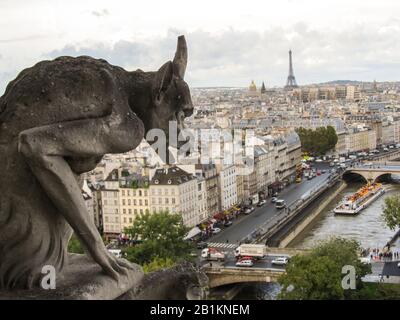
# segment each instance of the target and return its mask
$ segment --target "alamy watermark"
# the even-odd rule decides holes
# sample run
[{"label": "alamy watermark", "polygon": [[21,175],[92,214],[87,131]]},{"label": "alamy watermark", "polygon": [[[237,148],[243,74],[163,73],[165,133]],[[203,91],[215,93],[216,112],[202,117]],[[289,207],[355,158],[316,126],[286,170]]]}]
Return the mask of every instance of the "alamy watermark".
[{"label": "alamy watermark", "polygon": [[[195,129],[185,128],[178,131],[178,123],[175,121],[169,121],[168,139],[164,130],[156,128],[149,130],[146,136],[146,140],[156,152],[163,162],[170,164],[221,164],[227,166],[234,165],[239,166],[244,174],[248,174],[254,171],[254,147],[257,145],[263,145],[263,143],[256,143],[255,131],[248,129]],[[168,145],[176,146],[176,148],[168,148]]]},{"label": "alamy watermark", "polygon": [[55,290],[56,288],[56,270],[54,266],[50,265],[46,265],[42,267],[41,273],[44,275],[41,280],[41,288],[45,290]]}]

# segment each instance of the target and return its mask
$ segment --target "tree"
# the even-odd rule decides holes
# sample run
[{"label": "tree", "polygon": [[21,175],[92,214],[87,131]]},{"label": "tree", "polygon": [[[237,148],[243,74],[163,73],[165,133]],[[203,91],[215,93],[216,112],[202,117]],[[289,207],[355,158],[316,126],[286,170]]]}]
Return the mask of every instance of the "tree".
[{"label": "tree", "polygon": [[400,197],[398,196],[390,196],[386,198],[385,199],[385,204],[383,210],[382,217],[385,223],[391,230],[395,230],[396,228],[400,228]]},{"label": "tree", "polygon": [[363,289],[362,277],[371,272],[370,266],[361,262],[358,255],[360,251],[359,245],[356,241],[339,238],[333,238],[320,244],[314,248],[309,253],[295,256],[291,259],[286,268],[286,273],[279,278],[279,282],[282,286],[282,290],[279,296],[280,299],[294,299],[298,300],[309,299],[351,299],[356,292],[353,290],[347,290],[342,287],[342,280],[345,275],[341,273],[344,266],[353,266],[355,270],[356,291]]},{"label": "tree", "polygon": [[154,258],[151,262],[143,265],[143,269],[145,273],[147,273],[157,271],[161,269],[167,268],[171,268],[172,267],[176,264],[173,259],[169,258]]},{"label": "tree", "polygon": [[72,253],[83,254],[84,252],[84,250],[79,240],[74,233],[70,240],[68,244],[68,252]]},{"label": "tree", "polygon": [[309,153],[313,155],[322,155],[336,146],[338,139],[335,129],[331,125],[326,127],[319,127],[314,130],[310,129],[306,129],[301,127],[296,130],[297,134],[299,135],[302,147],[303,152]]},{"label": "tree", "polygon": [[183,224],[181,215],[164,212],[150,214],[147,212],[134,220],[133,226],[125,230],[126,234],[130,235],[135,239],[140,239],[141,243],[132,247],[125,249],[126,256],[128,260],[142,265],[150,263],[156,259],[171,259],[175,263],[184,260],[190,260],[190,254],[193,249],[193,245],[189,242],[183,240],[189,230]]}]

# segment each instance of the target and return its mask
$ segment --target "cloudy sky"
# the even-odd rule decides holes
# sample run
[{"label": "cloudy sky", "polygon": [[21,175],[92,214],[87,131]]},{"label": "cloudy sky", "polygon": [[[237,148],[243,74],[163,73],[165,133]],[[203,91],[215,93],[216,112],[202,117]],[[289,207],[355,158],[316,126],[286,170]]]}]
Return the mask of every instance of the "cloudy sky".
[{"label": "cloudy sky", "polygon": [[140,68],[144,70],[154,70],[173,57],[177,35],[185,33],[189,48],[189,63],[187,71],[187,81],[192,86],[247,86],[252,78],[259,84],[263,79],[268,87],[285,85],[288,69],[288,48],[293,50],[295,75],[299,84],[305,84],[340,79],[371,81],[400,80],[400,1],[396,0],[223,0],[146,0],[107,0],[66,1],[52,0],[0,0],[0,94],[4,92],[5,85],[16,76],[18,72],[40,60],[53,58],[60,55],[90,55],[104,58],[113,64],[119,65],[129,70]]}]

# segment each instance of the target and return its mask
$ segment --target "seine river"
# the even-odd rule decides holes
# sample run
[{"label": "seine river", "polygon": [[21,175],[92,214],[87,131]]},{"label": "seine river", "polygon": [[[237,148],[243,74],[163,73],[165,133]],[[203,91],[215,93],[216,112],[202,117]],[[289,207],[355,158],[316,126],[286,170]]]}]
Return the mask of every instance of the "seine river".
[{"label": "seine river", "polygon": [[[337,216],[332,211],[335,206],[342,200],[344,196],[354,193],[363,184],[353,183],[347,186],[337,197],[314,222],[311,226],[302,233],[290,246],[300,248],[310,248],[320,241],[328,239],[334,236],[338,236],[349,239],[354,239],[360,242],[361,246],[364,248],[378,247],[382,248],[394,234],[394,231],[389,230],[384,224],[381,218],[380,218],[385,197],[400,193],[400,184],[391,184],[387,185],[388,190],[385,194],[356,216]],[[236,299],[254,299],[267,300],[274,299],[279,292],[279,286],[276,284],[252,284],[245,286]]]}]

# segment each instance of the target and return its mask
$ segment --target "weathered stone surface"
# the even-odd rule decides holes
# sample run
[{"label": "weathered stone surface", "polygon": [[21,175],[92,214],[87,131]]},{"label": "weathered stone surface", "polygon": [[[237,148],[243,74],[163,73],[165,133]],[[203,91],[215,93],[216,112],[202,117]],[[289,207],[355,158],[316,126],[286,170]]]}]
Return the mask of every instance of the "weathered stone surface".
[{"label": "weathered stone surface", "polygon": [[91,259],[84,255],[69,254],[68,264],[65,267],[62,277],[56,277],[56,289],[45,290],[41,288],[37,288],[22,290],[0,291],[0,299],[5,299],[44,300],[100,300],[98,299],[110,300],[115,299],[122,295],[130,289],[138,285],[143,279],[143,272],[140,266],[136,265],[132,265],[133,269],[128,271],[126,275],[121,275],[119,282],[115,281],[104,273],[98,264],[94,263]]},{"label": "weathered stone surface", "polygon": [[187,51],[185,39],[182,35],[179,39],[174,61],[167,61],[157,72],[126,71],[103,60],[84,56],[75,58],[61,57],[51,61],[43,61],[30,68],[23,70],[7,87],[4,95],[0,99],[0,289],[21,289],[38,287],[41,279],[43,266],[52,265],[61,276],[65,266],[69,264],[66,248],[73,230],[88,253],[110,278],[105,281],[121,283],[126,274],[138,272],[137,268],[109,253],[87,212],[79,183],[79,175],[93,169],[105,154],[125,152],[136,148],[149,129],[158,128],[167,132],[170,120],[183,121],[184,117],[192,115],[193,109],[189,88],[183,79],[187,61]]},{"label": "weathered stone surface", "polygon": [[161,271],[146,274],[143,280],[139,285],[134,287],[118,299],[123,300],[186,300],[203,300],[207,298],[209,289],[208,286],[208,278],[203,272],[189,263],[184,263],[173,268],[161,270]]}]

